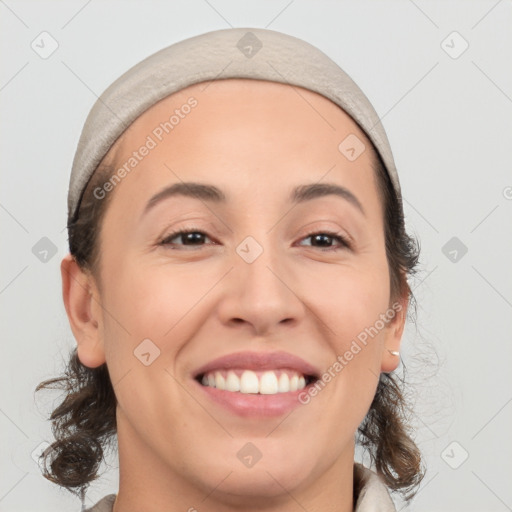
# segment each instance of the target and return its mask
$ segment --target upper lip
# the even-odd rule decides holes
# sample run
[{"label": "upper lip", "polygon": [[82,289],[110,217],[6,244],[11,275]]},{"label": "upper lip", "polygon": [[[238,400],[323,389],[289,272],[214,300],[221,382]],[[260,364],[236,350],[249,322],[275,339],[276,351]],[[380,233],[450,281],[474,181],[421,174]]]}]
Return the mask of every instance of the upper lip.
[{"label": "upper lip", "polygon": [[294,370],[306,376],[319,377],[319,371],[313,366],[297,356],[283,351],[264,352],[244,351],[226,355],[215,359],[196,369],[193,374],[195,378],[208,372],[223,369],[247,369],[257,371],[283,369],[289,369]]}]

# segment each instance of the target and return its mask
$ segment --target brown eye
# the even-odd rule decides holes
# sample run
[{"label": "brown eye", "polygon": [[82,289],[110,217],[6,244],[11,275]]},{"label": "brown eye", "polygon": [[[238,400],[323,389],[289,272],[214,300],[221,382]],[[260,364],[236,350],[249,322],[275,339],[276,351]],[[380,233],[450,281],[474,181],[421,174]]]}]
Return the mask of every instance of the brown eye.
[{"label": "brown eye", "polygon": [[[350,245],[346,238],[338,233],[321,231],[323,232],[317,232],[311,233],[302,239],[303,240],[311,239],[311,246],[326,251],[333,251],[338,250],[344,248],[350,248]],[[337,241],[340,246],[332,246],[332,241]]]},{"label": "brown eye", "polygon": [[[164,238],[159,244],[163,246],[171,246],[176,245],[193,246],[191,247],[205,245],[200,243],[204,241],[205,237],[209,238],[207,234],[201,231],[194,228],[184,229],[171,233]],[[181,241],[183,243],[175,242],[177,241]]]}]

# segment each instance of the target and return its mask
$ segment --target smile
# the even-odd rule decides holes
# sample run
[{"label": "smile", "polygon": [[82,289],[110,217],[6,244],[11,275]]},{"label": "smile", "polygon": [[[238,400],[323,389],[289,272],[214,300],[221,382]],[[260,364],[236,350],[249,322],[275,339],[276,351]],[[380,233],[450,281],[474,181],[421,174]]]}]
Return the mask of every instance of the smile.
[{"label": "smile", "polygon": [[304,388],[314,379],[298,372],[284,369],[261,371],[255,371],[247,369],[231,369],[227,370],[221,370],[211,371],[199,376],[198,379],[203,386],[215,388],[232,392],[237,392],[247,394],[262,394],[269,395],[296,391]]},{"label": "smile", "polygon": [[310,385],[317,381],[321,373],[318,367],[293,354],[282,351],[243,351],[224,355],[203,364],[191,372],[192,380],[198,388],[200,395],[206,398],[214,407],[218,406],[238,417],[252,418],[277,417],[288,414],[294,409],[303,405],[299,400],[299,394]]}]

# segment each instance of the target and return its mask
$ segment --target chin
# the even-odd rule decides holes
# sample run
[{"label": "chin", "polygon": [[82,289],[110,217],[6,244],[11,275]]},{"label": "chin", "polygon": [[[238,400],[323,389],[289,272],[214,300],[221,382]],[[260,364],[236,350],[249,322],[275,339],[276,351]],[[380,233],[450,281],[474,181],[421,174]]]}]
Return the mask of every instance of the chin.
[{"label": "chin", "polygon": [[[322,470],[321,464],[312,457],[312,451],[318,459],[318,451],[312,446],[308,447],[296,441],[284,444],[282,439],[255,438],[251,441],[245,440],[233,439],[231,444],[237,448],[235,450],[225,447],[216,454],[210,453],[209,462],[201,465],[196,471],[195,476],[201,478],[206,487],[217,488],[216,495],[225,494],[234,504],[236,500],[249,497],[265,501],[291,492],[295,489],[303,487],[317,472]],[[323,461],[329,458],[329,454],[325,454]],[[251,455],[254,460],[250,461]],[[231,452],[231,456],[226,455]]]},{"label": "chin", "polygon": [[[224,473],[220,471],[218,467],[214,473],[216,480],[208,483],[212,488],[217,487],[216,495],[219,500],[223,494],[226,501],[234,505],[238,503],[242,505],[247,503],[247,498],[250,498],[255,507],[259,501],[262,506],[271,500],[288,495],[287,491],[293,493],[295,488],[302,487],[308,476],[306,470],[298,471],[289,465],[275,464],[269,464],[270,468],[262,466],[257,468],[245,469],[229,470],[225,473],[226,479],[219,485]],[[208,479],[213,480],[210,472]]]}]

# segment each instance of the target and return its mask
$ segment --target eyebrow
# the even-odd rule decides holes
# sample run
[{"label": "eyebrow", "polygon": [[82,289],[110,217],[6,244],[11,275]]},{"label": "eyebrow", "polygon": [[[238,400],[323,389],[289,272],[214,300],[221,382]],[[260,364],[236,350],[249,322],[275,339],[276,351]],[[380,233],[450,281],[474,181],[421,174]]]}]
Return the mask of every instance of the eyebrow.
[{"label": "eyebrow", "polygon": [[[162,201],[174,196],[182,196],[196,198],[205,201],[217,203],[226,203],[228,199],[226,195],[220,189],[213,185],[194,182],[180,182],[167,187],[156,194],[149,200],[143,212],[144,215]],[[344,199],[354,206],[364,215],[366,215],[365,211],[362,205],[355,195],[348,189],[333,183],[316,183],[297,186],[293,190],[288,200],[294,204],[299,204],[314,199],[330,195],[334,195]]]}]

